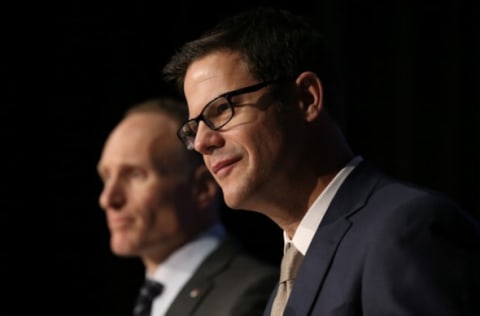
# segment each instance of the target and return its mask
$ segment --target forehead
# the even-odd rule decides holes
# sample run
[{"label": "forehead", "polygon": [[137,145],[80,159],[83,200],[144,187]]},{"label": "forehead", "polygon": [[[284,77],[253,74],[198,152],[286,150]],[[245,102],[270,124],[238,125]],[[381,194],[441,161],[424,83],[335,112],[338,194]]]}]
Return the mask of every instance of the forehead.
[{"label": "forehead", "polygon": [[136,113],[127,117],[121,122],[117,126],[112,132],[106,142],[102,156],[102,160],[106,160],[110,161],[117,160],[145,160],[150,158],[155,154],[167,155],[168,153],[182,149],[181,145],[176,135],[179,124],[175,120],[164,114],[160,113]]},{"label": "forehead", "polygon": [[240,88],[252,84],[254,80],[251,75],[245,62],[238,53],[229,51],[217,51],[201,58],[193,62],[189,67],[186,73],[184,85],[184,92],[189,106],[190,116],[196,116],[207,103],[216,97],[226,92]]}]

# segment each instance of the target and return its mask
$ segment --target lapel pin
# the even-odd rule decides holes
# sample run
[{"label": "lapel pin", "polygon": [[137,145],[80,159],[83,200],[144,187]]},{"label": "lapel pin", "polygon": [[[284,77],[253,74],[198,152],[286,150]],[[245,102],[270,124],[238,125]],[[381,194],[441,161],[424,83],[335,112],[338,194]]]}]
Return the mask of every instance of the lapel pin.
[{"label": "lapel pin", "polygon": [[200,290],[198,289],[192,289],[194,290],[190,291],[190,296],[191,298],[195,298],[199,296],[200,292]]}]

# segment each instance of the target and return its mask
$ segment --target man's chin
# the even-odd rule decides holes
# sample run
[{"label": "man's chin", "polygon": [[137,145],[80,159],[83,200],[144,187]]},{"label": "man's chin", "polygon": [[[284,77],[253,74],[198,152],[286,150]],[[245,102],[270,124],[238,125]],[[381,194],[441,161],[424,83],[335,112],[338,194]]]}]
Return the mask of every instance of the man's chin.
[{"label": "man's chin", "polygon": [[138,248],[135,243],[128,239],[123,236],[122,237],[118,236],[112,236],[111,239],[110,244],[111,250],[115,255],[127,257],[134,256],[138,253]]},{"label": "man's chin", "polygon": [[243,209],[245,198],[240,194],[239,194],[238,190],[235,190],[231,191],[224,191],[223,195],[224,197],[225,202],[228,207],[232,209]]}]

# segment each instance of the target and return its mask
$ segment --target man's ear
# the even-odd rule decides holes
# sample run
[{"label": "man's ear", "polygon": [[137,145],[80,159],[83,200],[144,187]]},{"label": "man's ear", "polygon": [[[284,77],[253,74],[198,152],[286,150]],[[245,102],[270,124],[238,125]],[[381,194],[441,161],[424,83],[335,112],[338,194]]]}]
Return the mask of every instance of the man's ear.
[{"label": "man's ear", "polygon": [[205,165],[199,165],[194,172],[193,179],[194,183],[193,188],[193,194],[198,204],[198,208],[206,208],[215,200],[219,190],[219,187],[215,180]]},{"label": "man's ear", "polygon": [[296,83],[299,90],[299,95],[303,105],[302,109],[305,120],[309,122],[316,120],[323,108],[323,87],[321,82],[319,78],[315,73],[310,71],[302,72],[297,78]]}]

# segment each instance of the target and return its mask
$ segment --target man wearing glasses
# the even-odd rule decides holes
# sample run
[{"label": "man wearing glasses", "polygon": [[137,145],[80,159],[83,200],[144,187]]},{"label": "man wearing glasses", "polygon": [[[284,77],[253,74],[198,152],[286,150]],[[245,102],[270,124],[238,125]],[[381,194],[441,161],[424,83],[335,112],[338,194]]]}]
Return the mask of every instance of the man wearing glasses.
[{"label": "man wearing glasses", "polygon": [[478,221],[444,196],[391,178],[352,150],[342,132],[341,111],[342,100],[332,63],[325,50],[322,37],[308,20],[285,11],[266,8],[258,8],[226,19],[197,39],[183,45],[164,68],[165,79],[176,84],[187,100],[191,119],[184,123],[177,133],[186,148],[201,153],[208,168],[222,188],[226,203],[232,208],[261,212],[283,229],[285,244],[284,266],[296,271],[286,258],[293,257],[295,263],[301,262],[298,272],[286,280],[281,278],[264,312],[264,316],[277,315],[361,316],[376,315],[480,315],[479,303],[480,231]]}]

